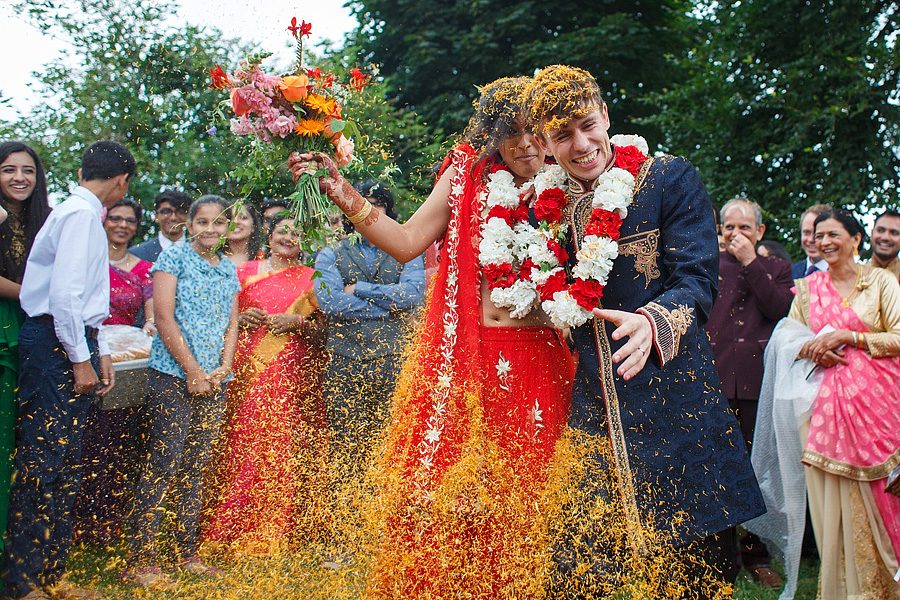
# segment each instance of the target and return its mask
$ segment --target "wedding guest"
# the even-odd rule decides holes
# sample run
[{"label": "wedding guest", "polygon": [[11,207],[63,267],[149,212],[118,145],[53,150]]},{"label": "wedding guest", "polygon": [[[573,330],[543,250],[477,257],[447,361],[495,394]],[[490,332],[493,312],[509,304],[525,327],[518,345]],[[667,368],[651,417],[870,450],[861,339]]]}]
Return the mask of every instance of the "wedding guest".
[{"label": "wedding guest", "polygon": [[271,229],[272,223],[276,218],[288,213],[290,206],[289,200],[274,198],[265,199],[262,205],[262,230],[268,233]]},{"label": "wedding guest", "polygon": [[801,215],[800,223],[801,229],[801,246],[806,256],[804,260],[794,263],[791,276],[795,279],[801,279],[815,272],[827,270],[828,264],[817,249],[814,237],[814,221],[822,213],[831,210],[830,206],[823,204],[814,204],[805,210]]},{"label": "wedding guest", "polygon": [[146,403],[148,426],[148,455],[135,496],[126,580],[142,587],[167,588],[173,581],[161,568],[161,557],[156,539],[161,527],[163,509],[172,516],[176,527],[170,551],[179,569],[201,576],[215,576],[220,573],[197,556],[203,475],[210,457],[210,447],[218,437],[225,410],[222,382],[230,378],[237,335],[237,295],[239,285],[234,264],[218,250],[228,228],[228,203],[219,196],[205,195],[190,206],[188,226],[190,243],[174,245],[161,253],[153,268],[154,306],[158,334],[153,340],[150,359]]},{"label": "wedding guest", "polygon": [[756,252],[761,256],[778,258],[792,265],[792,260],[786,248],[778,241],[762,239],[757,245]]},{"label": "wedding guest", "polygon": [[3,540],[6,529],[9,494],[15,444],[16,391],[19,366],[18,341],[19,329],[25,317],[19,302],[22,276],[27,259],[37,233],[50,213],[44,169],[36,152],[22,142],[8,141],[0,143],[0,205],[8,219],[0,224],[0,557],[2,557]]},{"label": "wedding guest", "polygon": [[[95,403],[88,411],[82,447],[82,488],[75,505],[74,524],[75,535],[80,539],[99,544],[109,544],[120,530],[126,515],[126,505],[136,481],[141,438],[144,433],[141,423],[139,406],[101,410]],[[137,202],[126,198],[116,203],[108,210],[103,222],[108,244],[110,288],[110,314],[103,324],[137,326],[139,315],[143,309],[143,331],[152,337],[156,332],[153,309],[151,269],[152,263],[138,258],[128,251],[128,245],[137,233],[143,210]]]},{"label": "wedding guest", "polygon": [[204,540],[227,545],[234,553],[268,553],[286,549],[287,542],[316,539],[325,512],[315,509],[325,496],[324,467],[328,438],[321,392],[322,384],[324,316],[318,311],[313,285],[315,270],[302,264],[299,235],[290,216],[284,215],[272,218],[268,234],[269,259],[249,261],[237,269],[242,288],[238,298],[241,324],[234,361],[235,378],[227,385],[228,416],[215,483],[222,486],[201,534]]},{"label": "wedding guest", "polygon": [[[326,345],[329,355],[324,378],[324,395],[333,452],[351,472],[365,463],[366,454],[349,450],[368,448],[373,434],[379,430],[386,419],[390,398],[398,376],[410,313],[424,301],[424,269],[421,255],[402,265],[384,251],[363,238],[355,242],[345,239],[330,247],[323,248],[317,255],[315,266],[320,275],[316,285],[316,297],[329,321]],[[396,219],[393,194],[381,182],[369,179],[355,184],[354,188],[378,210],[392,219]],[[354,231],[352,222],[345,221],[345,233]],[[349,455],[359,460],[348,460]]]},{"label": "wedding guest", "polygon": [[854,598],[896,598],[900,590],[895,580],[900,554],[900,499],[885,491],[887,475],[900,461],[900,286],[891,272],[855,261],[866,234],[858,221],[851,214],[839,210],[822,213],[813,222],[818,253],[828,261],[828,269],[796,281],[796,295],[788,317],[774,333],[768,358],[776,353],[780,356],[766,376],[767,412],[761,412],[758,433],[765,443],[755,445],[753,461],[766,482],[768,513],[750,524],[757,532],[778,543],[784,553],[790,592],[798,569],[803,522],[804,500],[807,496],[820,559],[818,591],[823,600]]},{"label": "wedding guest", "polygon": [[135,159],[122,144],[102,140],[89,146],[83,155],[79,175],[80,185],[51,213],[35,239],[26,266],[20,296],[27,317],[20,331],[19,346],[21,358],[16,435],[17,447],[10,501],[6,573],[7,593],[15,596],[100,597],[99,593],[78,588],[64,576],[72,534],[71,512],[79,486],[78,470],[85,417],[95,395],[104,396],[115,384],[114,373],[101,325],[109,313],[109,272],[106,240],[100,219],[102,210],[123,198],[135,171]]},{"label": "wedding guest", "polygon": [[898,255],[900,251],[900,212],[888,209],[881,213],[876,219],[871,234],[872,254],[869,264],[875,267],[884,268],[900,279],[900,259]]},{"label": "wedding guest", "polygon": [[224,254],[236,267],[240,267],[249,260],[255,259],[260,247],[259,235],[259,219],[256,212],[250,204],[242,204],[239,208],[233,207],[229,209],[228,214],[234,224],[234,229],[228,232],[225,239]]},{"label": "wedding guest", "polygon": [[130,253],[143,260],[154,262],[162,251],[173,245],[184,241],[185,224],[192,199],[188,194],[174,189],[167,189],[157,195],[154,201],[155,220],[157,227],[157,235],[146,241],[131,248]]},{"label": "wedding guest", "polygon": [[[723,235],[726,247],[720,254],[718,292],[706,325],[723,391],[738,419],[748,451],[753,439],[763,368],[763,355],[766,344],[775,326],[787,313],[793,300],[790,262],[758,255],[756,248],[766,230],[759,205],[747,198],[735,198],[724,205],[720,211]],[[748,533],[741,539],[740,564],[758,581],[769,588],[780,589],[783,583],[779,574],[772,569],[771,558],[765,545],[758,537]]]}]

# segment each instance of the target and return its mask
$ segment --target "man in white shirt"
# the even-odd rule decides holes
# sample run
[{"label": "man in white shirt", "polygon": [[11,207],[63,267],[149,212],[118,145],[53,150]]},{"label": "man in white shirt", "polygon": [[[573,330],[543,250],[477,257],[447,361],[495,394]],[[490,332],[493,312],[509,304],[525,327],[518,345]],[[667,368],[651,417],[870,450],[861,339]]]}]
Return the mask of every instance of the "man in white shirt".
[{"label": "man in white shirt", "polygon": [[832,210],[832,207],[824,204],[815,204],[806,209],[801,216],[801,245],[806,255],[805,259],[795,263],[792,268],[792,279],[802,279],[817,271],[824,271],[828,269],[828,264],[821,256],[815,244],[814,221],[820,214]]},{"label": "man in white shirt", "polygon": [[139,258],[151,262],[155,262],[161,252],[174,244],[183,242],[185,238],[185,227],[192,198],[187,194],[174,189],[167,189],[157,195],[154,202],[155,218],[158,230],[158,235],[131,248],[130,252]]},{"label": "man in white shirt", "polygon": [[70,512],[78,489],[81,442],[86,415],[94,395],[106,395],[115,384],[114,372],[101,327],[109,312],[109,276],[107,239],[101,223],[101,211],[124,197],[135,170],[135,159],[125,147],[115,142],[103,141],[92,144],[84,153],[79,174],[80,185],[73,190],[69,198],[53,210],[36,237],[26,265],[19,299],[27,317],[21,329],[19,343],[20,360],[15,469],[10,495],[5,592],[14,597],[38,598],[57,597],[100,598],[99,593],[78,588],[63,576],[72,535]]}]

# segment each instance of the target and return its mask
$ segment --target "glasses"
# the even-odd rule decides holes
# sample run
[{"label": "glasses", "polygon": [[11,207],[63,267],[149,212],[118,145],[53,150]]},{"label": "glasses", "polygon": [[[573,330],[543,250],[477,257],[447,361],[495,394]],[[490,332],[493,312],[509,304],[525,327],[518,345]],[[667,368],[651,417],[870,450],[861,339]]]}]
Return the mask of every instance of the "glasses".
[{"label": "glasses", "polygon": [[139,221],[135,218],[131,217],[126,217],[115,215],[107,216],[106,220],[110,223],[116,225],[123,223],[123,222],[129,225],[137,225]]},{"label": "glasses", "polygon": [[187,211],[183,210],[179,210],[167,207],[156,210],[156,215],[161,216],[167,217],[175,214],[182,215],[187,215]]}]

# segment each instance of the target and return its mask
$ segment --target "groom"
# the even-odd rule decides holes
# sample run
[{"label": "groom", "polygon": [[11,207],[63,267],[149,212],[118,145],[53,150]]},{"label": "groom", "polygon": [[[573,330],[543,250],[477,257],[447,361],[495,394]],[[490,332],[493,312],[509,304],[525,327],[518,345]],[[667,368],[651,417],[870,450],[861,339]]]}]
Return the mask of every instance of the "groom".
[{"label": "groom", "polygon": [[[572,331],[580,359],[574,387],[570,425],[590,439],[608,436],[616,475],[614,493],[629,524],[627,538],[632,551],[644,555],[655,545],[649,530],[671,533],[668,543],[685,549],[720,571],[722,580],[733,581],[736,574],[733,527],[766,511],[737,423],[722,394],[704,326],[717,292],[718,247],[712,206],[695,168],[681,157],[664,156],[645,159],[638,172],[632,204],[622,225],[617,254],[595,318]],[[569,175],[567,215],[571,232],[573,262],[591,212],[592,191],[599,177],[616,164],[616,148],[610,143],[608,112],[595,79],[585,70],[557,65],[545,68],[534,77],[527,104],[542,143]],[[596,542],[590,551],[595,567],[601,550]]]}]

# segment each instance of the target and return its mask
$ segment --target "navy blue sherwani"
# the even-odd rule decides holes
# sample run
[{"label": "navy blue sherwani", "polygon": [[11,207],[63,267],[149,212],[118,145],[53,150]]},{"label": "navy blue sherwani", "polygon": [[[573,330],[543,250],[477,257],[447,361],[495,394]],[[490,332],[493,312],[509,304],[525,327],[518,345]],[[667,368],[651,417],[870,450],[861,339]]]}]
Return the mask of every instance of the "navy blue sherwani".
[{"label": "navy blue sherwani", "polygon": [[[696,169],[682,158],[667,156],[648,159],[640,168],[633,202],[622,225],[619,252],[602,299],[603,308],[642,313],[653,323],[653,349],[644,369],[628,382],[617,376],[610,357],[627,339],[612,341],[613,324],[593,320],[572,332],[580,358],[574,389],[570,426],[589,434],[609,436],[625,513],[660,531],[674,532],[676,544],[686,543],[735,526],[766,511],[738,423],[723,396],[704,325],[716,297],[719,255],[712,206]],[[576,244],[582,239],[591,208],[592,193],[570,181],[569,217]],[[631,544],[642,547],[640,527],[635,527]]]}]

